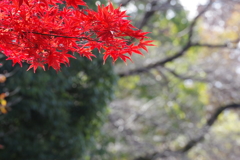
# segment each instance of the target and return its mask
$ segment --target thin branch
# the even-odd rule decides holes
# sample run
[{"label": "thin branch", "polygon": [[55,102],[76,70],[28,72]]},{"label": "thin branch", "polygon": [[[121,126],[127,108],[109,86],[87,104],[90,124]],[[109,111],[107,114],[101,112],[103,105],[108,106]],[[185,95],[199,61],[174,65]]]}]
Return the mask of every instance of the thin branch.
[{"label": "thin branch", "polygon": [[14,90],[10,92],[9,91],[7,96],[12,96],[16,94],[20,91],[20,87],[18,87],[14,89]]},{"label": "thin branch", "polygon": [[236,40],[231,41],[221,44],[211,44],[203,43],[195,42],[197,43],[192,43],[192,47],[200,47],[215,48],[232,48],[232,44],[235,44],[239,42],[240,40],[238,37]]},{"label": "thin branch", "polygon": [[12,71],[7,73],[4,73],[4,76],[8,78],[9,77],[13,76],[15,74],[20,70],[16,68]]},{"label": "thin branch", "polygon": [[170,73],[175,77],[182,80],[186,80],[190,79],[195,81],[204,82],[208,82],[208,80],[203,78],[198,78],[191,76],[186,76],[178,74],[177,72],[171,69],[165,67],[161,67]]},{"label": "thin branch", "polygon": [[[74,39],[85,40],[91,41],[102,42],[96,39],[90,39],[86,37],[76,37],[68,36],[53,34],[49,34],[36,32],[32,31],[33,32],[22,32],[25,33],[31,33],[40,35],[51,36],[55,37],[70,38]],[[0,29],[4,29],[5,28],[0,28]],[[12,29],[8,30],[11,31],[12,31]]]},{"label": "thin branch", "polygon": [[191,41],[193,34],[193,30],[198,20],[211,6],[214,0],[210,0],[209,2],[203,10],[198,13],[198,14],[193,20],[189,27],[189,30],[188,41],[192,42]]},{"label": "thin branch", "polygon": [[48,34],[35,32],[28,32],[31,33],[41,35],[50,36],[57,37],[70,38],[82,40],[94,41],[99,42],[101,42],[95,39],[92,40],[86,37],[78,37],[64,36],[52,34]]},{"label": "thin branch", "polygon": [[12,101],[8,102],[6,106],[8,108],[20,102],[22,99],[21,97],[17,97],[19,98],[16,98]]},{"label": "thin branch", "polygon": [[168,0],[163,4],[159,7],[157,7],[157,11],[155,8],[157,4],[157,0],[153,0],[150,2],[151,8],[149,11],[146,11],[143,17],[143,18],[137,26],[139,29],[142,29],[147,23],[154,14],[155,12],[160,10],[163,9],[167,9],[170,4],[171,0]]},{"label": "thin branch", "polygon": [[123,0],[120,4],[122,5],[120,6],[124,6],[128,5],[128,3],[132,0]]},{"label": "thin branch", "polygon": [[199,136],[189,141],[182,149],[175,151],[168,150],[161,152],[157,152],[140,157],[135,158],[134,160],[155,160],[158,158],[165,158],[171,156],[177,156],[181,154],[183,154],[187,152],[195,146],[204,139],[205,136],[209,131],[211,127],[217,120],[220,114],[224,111],[228,109],[240,109],[240,104],[231,104],[217,108],[210,118],[207,121],[205,125],[206,126],[203,126],[199,133],[201,133]]},{"label": "thin branch", "polygon": [[167,63],[172,61],[180,57],[191,47],[192,47],[190,43],[190,42],[186,44],[182,49],[183,50],[181,50],[172,56],[170,56],[153,64],[147,65],[149,66],[139,68],[125,72],[117,74],[121,77],[124,77],[138,74],[146,72],[151,69],[155,68],[159,66],[163,66]]}]

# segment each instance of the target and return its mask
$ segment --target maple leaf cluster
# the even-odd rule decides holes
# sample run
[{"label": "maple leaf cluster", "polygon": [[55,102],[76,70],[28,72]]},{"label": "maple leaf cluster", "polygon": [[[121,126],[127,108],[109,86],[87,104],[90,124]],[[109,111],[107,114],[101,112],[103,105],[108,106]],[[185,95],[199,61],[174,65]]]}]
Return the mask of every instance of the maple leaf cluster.
[{"label": "maple leaf cluster", "polygon": [[[4,53],[8,58],[8,60],[12,60],[14,64],[19,63],[22,67],[22,61],[30,64],[29,69],[33,68],[34,72],[38,67],[42,67],[45,71],[45,65],[54,68],[55,70],[59,70],[61,64],[69,64],[69,58],[75,58],[72,53],[77,53],[90,59],[95,56],[92,52],[92,50],[97,49],[105,55],[103,57],[104,63],[109,56],[115,61],[119,58],[126,62],[127,59],[131,60],[130,56],[134,53],[141,54],[140,49],[147,50],[146,46],[152,46],[151,41],[146,39],[147,32],[143,32],[131,25],[129,20],[126,19],[126,11],[121,11],[120,7],[115,9],[111,2],[106,6],[102,5],[98,5],[98,11],[90,10],[83,0],[66,0],[66,6],[62,10],[58,5],[65,2],[61,0],[0,0],[0,52]],[[85,9],[79,9],[78,5],[85,6]]]}]

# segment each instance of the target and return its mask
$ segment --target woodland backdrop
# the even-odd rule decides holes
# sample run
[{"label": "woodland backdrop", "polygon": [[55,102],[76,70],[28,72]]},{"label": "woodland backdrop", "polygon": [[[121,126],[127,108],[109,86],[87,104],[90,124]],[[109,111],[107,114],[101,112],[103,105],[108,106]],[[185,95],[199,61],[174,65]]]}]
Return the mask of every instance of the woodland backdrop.
[{"label": "woodland backdrop", "polygon": [[[121,4],[123,10],[127,10],[129,17],[138,28],[150,33],[149,37],[154,40],[155,47],[149,47],[149,54],[145,54],[145,57],[133,56],[134,63],[128,62],[127,66],[118,60],[114,65],[110,60],[104,66],[102,60],[96,58],[91,62],[83,56],[71,61],[71,67],[62,67],[60,73],[53,70],[43,71],[39,69],[36,73],[26,71],[28,64],[21,68],[17,65],[13,68],[10,61],[6,61],[4,56],[0,57],[2,65],[0,69],[1,90],[7,97],[1,94],[0,137],[0,159],[7,160],[126,160],[214,160],[239,159],[240,141],[240,95],[239,91],[240,85],[240,2],[236,0],[208,0],[205,5],[198,5],[197,14],[194,18],[188,18],[188,12],[182,5],[179,0],[112,0],[115,7]],[[88,5],[94,9],[96,1],[87,0]],[[105,0],[100,0],[101,4],[107,4]]]}]

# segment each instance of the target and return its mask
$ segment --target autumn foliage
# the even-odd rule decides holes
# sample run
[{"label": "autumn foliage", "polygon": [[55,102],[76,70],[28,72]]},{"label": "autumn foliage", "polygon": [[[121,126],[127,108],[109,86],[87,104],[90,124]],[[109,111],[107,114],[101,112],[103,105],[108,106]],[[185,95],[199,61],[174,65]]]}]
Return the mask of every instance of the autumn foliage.
[{"label": "autumn foliage", "polygon": [[[126,19],[126,12],[120,10],[120,6],[116,10],[110,2],[107,6],[99,5],[97,11],[90,9],[83,0],[68,0],[64,1],[60,0],[0,0],[0,51],[8,57],[8,60],[12,60],[14,64],[19,63],[21,66],[23,61],[30,64],[29,70],[33,67],[34,71],[39,67],[45,68],[46,65],[55,69],[55,70],[59,70],[61,64],[69,64],[69,58],[75,58],[73,55],[77,53],[90,59],[95,56],[91,50],[98,49],[103,55],[104,62],[109,56],[115,61],[119,58],[126,62],[133,53],[141,54],[140,49],[147,50],[146,46],[152,46],[151,41],[146,39],[147,32],[143,32],[131,25],[129,20]],[[66,2],[66,7],[61,9],[58,5]],[[83,7],[85,9],[79,9],[79,5]]]}]

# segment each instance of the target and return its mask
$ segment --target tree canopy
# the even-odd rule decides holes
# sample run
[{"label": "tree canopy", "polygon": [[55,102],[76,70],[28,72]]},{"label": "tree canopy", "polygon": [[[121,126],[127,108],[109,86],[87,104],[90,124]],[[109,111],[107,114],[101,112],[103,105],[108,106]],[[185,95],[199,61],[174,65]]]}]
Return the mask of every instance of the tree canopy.
[{"label": "tree canopy", "polygon": [[[64,2],[60,0],[43,1],[35,0],[16,0],[12,1],[6,0],[2,0],[0,3],[1,8],[0,9],[1,14],[0,21],[0,51],[8,57],[8,60],[12,60],[13,64],[25,62],[30,64],[28,70],[32,68],[36,70],[39,66],[45,70],[45,65],[46,63],[49,69],[51,67],[56,70],[60,70],[60,64],[69,64],[69,58],[74,58],[73,53],[79,54],[91,60],[91,57],[96,57],[92,52],[92,50],[97,49],[104,54],[103,58],[105,62],[108,57],[112,58],[114,62],[120,57],[125,63],[133,53],[142,54],[139,50],[142,49],[147,50],[146,46],[153,46],[152,41],[150,40],[146,40],[148,32],[143,32],[130,24],[130,21],[126,19],[125,11],[121,11],[119,6],[116,10],[111,2],[107,6],[99,5],[97,11],[91,10],[83,0],[72,0],[66,1],[66,6],[60,8],[59,4]],[[87,7],[79,9],[79,5]]]}]

